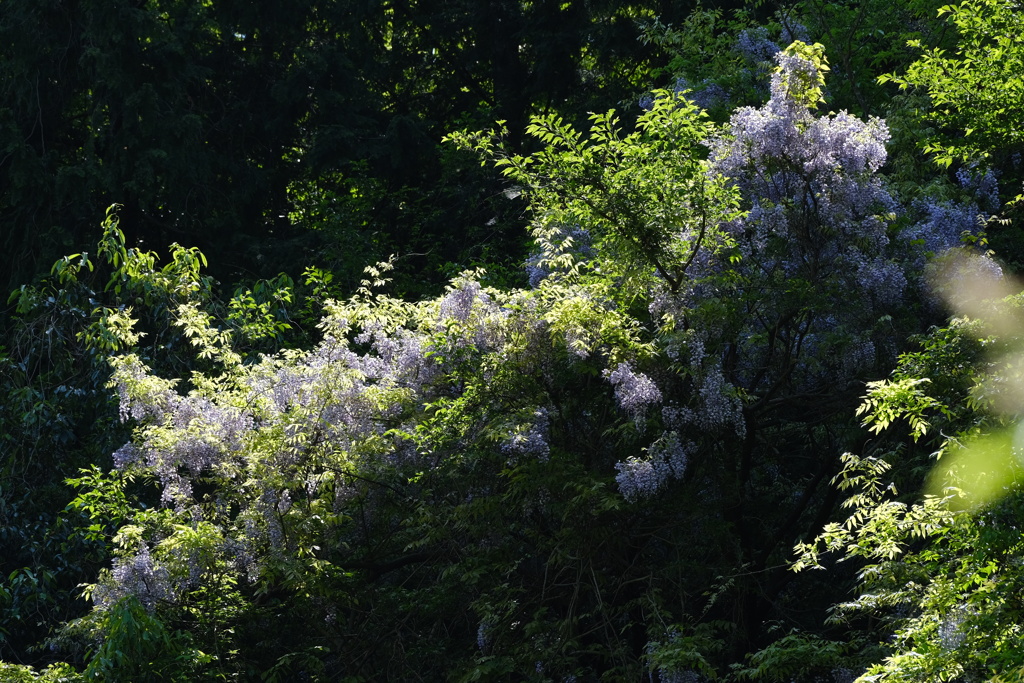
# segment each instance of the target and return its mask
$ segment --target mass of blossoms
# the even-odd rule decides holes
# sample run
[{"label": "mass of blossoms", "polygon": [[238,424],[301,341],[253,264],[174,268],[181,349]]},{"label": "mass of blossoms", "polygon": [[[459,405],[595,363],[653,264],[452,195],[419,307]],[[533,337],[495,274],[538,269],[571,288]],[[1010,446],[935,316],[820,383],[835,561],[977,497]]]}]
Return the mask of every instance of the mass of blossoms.
[{"label": "mass of blossoms", "polygon": [[[101,610],[117,595],[135,594],[147,608],[180,598],[217,567],[255,577],[275,570],[258,562],[285,562],[304,546],[324,547],[324,532],[344,543],[349,529],[308,524],[309,514],[348,515],[352,504],[365,505],[375,497],[373,482],[396,482],[476,447],[471,443],[493,430],[495,462],[514,465],[527,459],[542,464],[571,449],[569,428],[588,414],[573,415],[557,388],[563,368],[596,368],[607,382],[598,392],[637,433],[628,452],[603,457],[621,495],[630,503],[649,498],[686,474],[701,439],[724,429],[743,439],[750,415],[744,405],[772,399],[786,382],[808,391],[851,377],[877,360],[876,331],[868,322],[897,307],[917,260],[899,261],[888,228],[899,206],[877,173],[885,161],[886,125],[878,119],[861,120],[845,113],[815,115],[823,81],[823,58],[816,48],[799,43],[776,54],[768,104],[736,110],[726,130],[712,140],[709,170],[738,190],[744,210],[722,226],[738,259],[699,245],[693,233],[675,233],[671,238],[688,242],[685,286],[653,285],[648,293],[650,321],[626,315],[597,278],[603,256],[585,224],[544,234],[547,241],[530,265],[531,289],[504,293],[483,287],[477,274],[465,273],[439,299],[408,305],[365,290],[349,301],[329,303],[321,328],[323,340],[310,351],[290,351],[242,364],[208,318],[191,304],[183,305],[178,322],[203,355],[219,363],[220,372],[179,383],[159,378],[134,353],[115,358],[112,383],[121,399],[121,418],[136,424],[136,438],[115,454],[115,465],[124,472],[144,472],[159,485],[161,502],[189,523],[217,529],[189,546],[178,542],[174,528],[154,527],[130,544],[93,595]],[[909,234],[929,249],[950,244],[953,228],[932,211]],[[564,250],[573,253],[569,264],[593,263],[581,278],[578,264],[552,278],[551,265]],[[652,374],[636,369],[661,354],[675,363]]]},{"label": "mass of blossoms", "polygon": [[[776,65],[765,105],[736,109],[726,126],[713,126],[682,90],[652,96],[634,134],[621,134],[613,116],[597,116],[590,140],[550,116],[530,129],[548,147],[533,157],[500,157],[487,142],[474,144],[497,157],[533,203],[535,252],[526,264],[529,287],[503,290],[488,286],[483,271],[462,272],[439,297],[411,303],[386,295],[383,263],[350,299],[325,300],[318,341],[309,348],[246,355],[195,295],[178,304],[174,320],[204,368],[178,380],[165,379],[132,349],[111,358],[120,419],[133,428],[133,439],[113,454],[117,482],[142,481],[154,488],[155,506],[126,512],[114,537],[117,557],[89,590],[98,618],[129,597],[150,614],[170,609],[180,619],[198,619],[211,593],[265,595],[294,590],[333,629],[340,607],[323,599],[362,571],[370,583],[400,568],[468,552],[503,554],[495,530],[473,526],[479,516],[506,515],[514,545],[544,542],[575,516],[622,511],[638,525],[662,496],[717,508],[721,524],[744,525],[743,494],[752,481],[804,476],[779,467],[775,438],[786,429],[807,434],[827,419],[825,397],[859,383],[896,352],[894,320],[921,282],[932,254],[956,246],[994,199],[992,176],[965,170],[959,180],[977,203],[925,202],[903,207],[881,176],[889,134],[885,121],[839,113],[819,114],[827,68],[821,46],[796,42],[780,52],[763,31],[743,32],[736,50]],[[537,575],[545,558],[517,559],[499,587],[466,572],[466,639],[481,657],[491,657],[524,617],[509,607],[508,582]],[[652,666],[662,680],[699,680],[687,663]],[[653,659],[685,642],[675,632],[647,648]],[[658,540],[647,539],[629,552],[667,553]],[[666,526],[688,528],[671,506]],[[557,592],[561,577],[543,578]],[[529,519],[541,532],[516,526]]]}]

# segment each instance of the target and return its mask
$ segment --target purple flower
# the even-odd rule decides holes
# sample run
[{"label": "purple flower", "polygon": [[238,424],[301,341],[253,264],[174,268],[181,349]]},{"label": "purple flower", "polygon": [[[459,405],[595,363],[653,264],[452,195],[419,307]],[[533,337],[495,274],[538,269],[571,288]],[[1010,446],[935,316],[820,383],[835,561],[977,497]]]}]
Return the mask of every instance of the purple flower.
[{"label": "purple flower", "polygon": [[123,469],[141,460],[144,456],[143,452],[132,443],[127,443],[112,454],[114,466],[118,469]]},{"label": "purple flower", "polygon": [[628,413],[634,419],[640,419],[651,404],[659,403],[662,399],[661,392],[651,379],[644,374],[633,371],[629,363],[620,363],[613,371],[605,370],[605,375],[614,387],[616,398],[620,407]]},{"label": "purple flower", "polygon": [[152,612],[159,602],[172,599],[174,594],[169,575],[166,569],[155,564],[146,544],[142,544],[137,553],[133,556],[114,558],[111,574],[111,582],[98,584],[93,594],[94,604],[101,610],[108,608],[121,599],[130,596],[135,596],[147,610]]},{"label": "purple flower", "polygon": [[769,39],[767,27],[760,26],[755,28],[745,29],[739,33],[734,48],[745,60],[756,63],[763,62],[770,62],[780,48],[777,43]]},{"label": "purple flower", "polygon": [[719,364],[702,367],[698,392],[700,408],[697,412],[698,422],[702,429],[709,431],[730,424],[735,426],[737,434],[741,436],[745,433],[745,423],[742,413],[742,406],[740,401],[734,394],[730,385],[725,380]]},{"label": "purple flower", "polygon": [[491,640],[491,636],[493,629],[493,625],[487,621],[481,621],[478,627],[477,634],[477,646],[480,651],[485,652]]},{"label": "purple flower", "polygon": [[690,450],[681,443],[678,434],[674,430],[664,434],[647,449],[646,457],[633,456],[615,466],[618,473],[616,479],[620,492],[628,501],[633,502],[654,496],[670,479],[680,479],[686,471]]},{"label": "purple flower", "polygon": [[459,322],[466,322],[472,312],[474,304],[480,295],[480,284],[474,281],[465,281],[459,287],[452,290],[441,300],[440,315],[441,320],[453,319]]},{"label": "purple flower", "polygon": [[720,85],[706,78],[699,86],[693,86],[685,77],[678,77],[672,91],[678,94],[687,91],[685,97],[701,108],[707,110],[728,100],[728,92]]},{"label": "purple flower", "polygon": [[964,166],[956,171],[957,180],[964,189],[972,193],[979,206],[989,213],[996,213],[1001,207],[997,176],[992,169],[980,169],[975,166]]},{"label": "purple flower", "polygon": [[780,42],[783,44],[789,44],[795,41],[809,42],[809,33],[807,27],[798,22],[790,21],[786,21],[783,26],[781,32],[781,37]]},{"label": "purple flower", "polygon": [[903,233],[907,241],[919,241],[924,251],[933,255],[941,254],[947,250],[962,245],[964,236],[977,235],[981,228],[979,219],[981,212],[978,206],[972,203],[965,204],[948,201],[939,201],[928,199],[917,202],[912,208],[923,217]]},{"label": "purple flower", "polygon": [[546,462],[550,454],[550,447],[547,440],[549,423],[547,410],[542,408],[534,412],[535,421],[526,427],[522,427],[510,433],[502,447],[502,451],[509,455],[525,455],[536,459],[542,462]]},{"label": "purple flower", "polygon": [[[729,135],[710,141],[712,167],[729,178],[741,192],[748,213],[723,227],[734,237],[742,259],[738,268],[753,288],[761,287],[757,296],[758,320],[739,333],[730,379],[758,384],[740,386],[753,393],[773,384],[801,356],[806,357],[812,344],[802,348],[800,340],[817,334],[847,340],[851,348],[866,349],[873,321],[901,306],[913,261],[907,261],[890,241],[890,224],[901,208],[878,173],[885,162],[889,130],[879,118],[859,119],[845,112],[817,117],[813,112],[822,78],[814,62],[791,52],[774,56],[779,69],[772,75],[770,100],[762,107],[742,107],[730,118]],[[726,379],[722,358],[694,358],[690,362],[690,375],[694,380],[696,424],[705,430],[731,424],[741,433],[745,428],[736,389]],[[864,353],[844,363],[817,363],[833,372],[847,372],[874,354]],[[803,308],[807,317],[782,330],[772,326],[792,313],[794,306]],[[810,285],[814,294],[800,301],[792,296],[786,282]],[[835,381],[814,372],[789,374],[792,382]],[[949,238],[921,231],[938,244]]]},{"label": "purple flower", "polygon": [[594,258],[597,252],[592,243],[592,237],[587,230],[577,225],[567,226],[555,225],[557,226],[545,226],[543,240],[536,240],[540,249],[528,258],[525,265],[530,286],[536,288],[545,279],[556,272],[563,272],[560,268],[552,265],[552,261],[564,254],[570,254],[577,260],[589,260]]}]

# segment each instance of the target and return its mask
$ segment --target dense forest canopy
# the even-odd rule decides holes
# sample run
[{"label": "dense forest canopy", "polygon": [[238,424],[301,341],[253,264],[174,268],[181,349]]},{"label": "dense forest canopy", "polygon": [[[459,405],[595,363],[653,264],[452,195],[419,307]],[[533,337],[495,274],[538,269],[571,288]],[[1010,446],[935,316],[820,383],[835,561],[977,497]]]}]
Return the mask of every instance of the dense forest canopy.
[{"label": "dense forest canopy", "polygon": [[1020,427],[1021,237],[1022,12],[1014,0],[626,2],[440,2],[93,0],[7,0],[0,8],[0,212],[9,296],[0,327],[0,681],[378,680],[911,682],[1020,680],[1023,675]]}]

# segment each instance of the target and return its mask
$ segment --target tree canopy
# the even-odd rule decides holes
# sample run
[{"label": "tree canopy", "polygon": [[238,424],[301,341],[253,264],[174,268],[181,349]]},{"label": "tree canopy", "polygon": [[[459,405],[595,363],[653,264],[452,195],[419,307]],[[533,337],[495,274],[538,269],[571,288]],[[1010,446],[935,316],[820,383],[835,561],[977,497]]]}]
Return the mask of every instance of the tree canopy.
[{"label": "tree canopy", "polygon": [[11,1],[0,8],[1,144],[0,218],[11,263],[0,374],[0,679],[22,681],[385,680],[910,682],[1021,679],[1020,303],[1015,203],[1020,41],[1017,3],[750,2],[703,4],[586,2],[186,3],[169,0],[64,3]]}]

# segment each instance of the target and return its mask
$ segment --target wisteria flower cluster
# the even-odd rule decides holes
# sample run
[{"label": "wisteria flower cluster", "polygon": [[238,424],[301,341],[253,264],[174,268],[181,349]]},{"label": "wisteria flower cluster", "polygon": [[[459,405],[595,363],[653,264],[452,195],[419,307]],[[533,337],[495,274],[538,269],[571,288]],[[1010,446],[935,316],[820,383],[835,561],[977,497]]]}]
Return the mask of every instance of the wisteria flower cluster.
[{"label": "wisteria flower cluster", "polygon": [[541,408],[533,412],[533,419],[528,425],[521,425],[510,432],[502,445],[502,450],[513,457],[520,456],[525,456],[546,462],[550,454],[550,447],[548,434],[549,426],[549,418],[547,409]]},{"label": "wisteria flower cluster", "polygon": [[[920,245],[922,264],[926,256],[937,256],[951,249],[959,248],[976,241],[979,236],[983,234],[989,214],[982,210],[982,204],[992,211],[998,210],[999,202],[998,195],[992,196],[984,188],[984,184],[978,187],[971,185],[975,176],[966,176],[966,189],[977,192],[975,201],[958,202],[951,199],[926,198],[915,202],[910,209],[919,219],[905,231],[906,238]],[[986,178],[992,178],[990,173],[981,176],[981,183],[987,183]],[[964,174],[962,168],[958,175]]]},{"label": "wisteria flower cluster", "polygon": [[973,165],[966,165],[959,168],[956,172],[956,177],[962,188],[972,194],[980,210],[995,214],[1001,207],[1002,203],[1000,198],[997,174],[992,169]]},{"label": "wisteria flower cluster", "polygon": [[[481,517],[537,521],[556,538],[567,518],[625,508],[631,516],[665,512],[657,497],[691,493],[703,504],[747,485],[739,479],[784,476],[773,463],[738,464],[729,457],[762,439],[765,414],[770,420],[872,370],[890,349],[878,323],[899,307],[924,253],[950,247],[973,219],[970,208],[944,203],[918,207],[922,220],[901,235],[893,216],[901,209],[880,177],[889,132],[882,120],[815,112],[823,91],[824,59],[812,45],[771,53],[777,65],[767,105],[736,110],[726,130],[713,128],[693,105],[667,92],[641,123],[687,134],[692,146],[681,149],[666,137],[620,136],[610,114],[592,134],[605,145],[589,146],[553,118],[538,129],[574,150],[549,167],[571,177],[586,156],[586,183],[534,187],[561,208],[537,219],[529,288],[504,293],[485,286],[480,273],[463,273],[438,297],[412,304],[377,293],[369,283],[349,300],[327,302],[320,342],[307,349],[243,358],[226,333],[193,301],[179,308],[180,325],[206,369],[177,381],[161,378],[134,352],[113,358],[112,386],[120,400],[120,417],[135,429],[132,441],[112,454],[119,478],[156,484],[148,507],[125,511],[114,562],[91,592],[98,613],[131,596],[151,611],[178,609],[176,619],[202,614],[198,601],[244,591],[261,596],[290,589],[316,602],[364,572],[369,581],[466,551],[527,556],[507,575],[540,573],[531,528],[510,543],[478,522]],[[523,617],[510,614],[464,624],[464,640],[489,657],[503,646],[505,628]],[[652,668],[663,680],[697,680],[697,672],[669,666]],[[991,196],[988,176],[962,173],[965,189]],[[740,37],[751,54],[772,48],[766,33]],[[331,604],[323,623],[345,623],[346,607]],[[472,595],[464,601],[483,616],[489,596]],[[704,139],[711,158],[690,153]],[[964,266],[987,272],[993,264],[981,260]],[[470,592],[485,579],[467,575]]]},{"label": "wisteria flower cluster", "polygon": [[662,395],[656,384],[645,374],[634,371],[629,363],[622,362],[615,369],[605,371],[606,376],[615,389],[615,395],[620,407],[635,419],[640,419],[651,405],[662,402]]},{"label": "wisteria flower cluster", "polygon": [[[752,329],[740,337],[743,347],[734,379],[754,393],[773,383],[812,338],[846,339],[849,335],[870,334],[870,321],[900,305],[907,285],[907,263],[898,260],[892,247],[889,226],[900,207],[877,173],[886,160],[887,125],[878,118],[862,120],[845,112],[816,117],[814,110],[822,96],[826,68],[820,47],[796,43],[773,56],[778,66],[771,79],[771,97],[766,106],[739,108],[730,119],[729,134],[711,142],[713,167],[733,180],[746,200],[749,212],[731,224],[743,257],[742,266],[753,282],[765,283],[756,305],[772,331]],[[794,305],[808,307],[805,314],[793,318]],[[795,282],[814,289],[796,295]],[[870,339],[862,338],[854,346],[864,346]],[[790,321],[780,328],[775,321]]]},{"label": "wisteria flower cluster", "polygon": [[[364,539],[378,524],[386,531],[393,522],[379,506],[415,476],[480,445],[476,438],[486,430],[505,431],[492,446],[495,471],[524,462],[547,464],[552,454],[552,421],[565,418],[551,409],[552,398],[536,388],[533,394],[501,394],[508,383],[553,382],[560,364],[572,359],[604,364],[611,356],[633,357],[634,327],[602,299],[601,290],[554,280],[535,290],[503,293],[487,289],[470,273],[455,280],[443,297],[413,305],[364,293],[346,302],[330,302],[321,325],[323,340],[308,351],[286,351],[240,363],[226,340],[194,306],[185,311],[198,352],[219,364],[221,370],[192,376],[188,384],[160,379],[133,353],[114,358],[111,384],[120,398],[122,419],[135,425],[135,438],[113,455],[117,469],[149,477],[160,488],[160,504],[177,524],[138,525],[146,529],[131,550],[121,551],[110,574],[94,590],[96,608],[102,611],[124,596],[136,595],[148,609],[181,602],[214,576],[235,575],[247,583],[264,581],[309,556],[337,561],[337,549]],[[624,360],[605,370],[623,420],[639,420],[663,398],[654,381]],[[652,458],[680,476],[685,466],[685,454],[676,440],[665,439],[649,449]],[[481,407],[462,415],[481,392],[492,393],[506,409]],[[357,508],[365,523],[357,530],[341,522]],[[485,485],[466,495],[489,495]],[[579,349],[568,339],[580,336]]]},{"label": "wisteria flower cluster", "polygon": [[776,42],[770,39],[767,27],[761,26],[744,30],[739,33],[735,46],[736,50],[746,59],[753,62],[770,62],[781,49]]},{"label": "wisteria flower cluster", "polygon": [[[693,84],[686,78],[681,76],[677,78],[671,90],[678,95],[682,95],[702,109],[709,110],[728,101],[729,93],[722,85],[707,78],[699,84]],[[654,94],[646,94],[638,101],[641,108],[648,111],[654,108]]]},{"label": "wisteria flower cluster", "polygon": [[125,557],[114,558],[111,581],[98,584],[93,591],[92,598],[99,609],[105,609],[128,595],[136,597],[147,610],[152,611],[159,602],[173,599],[174,589],[171,583],[169,573],[166,568],[155,564],[148,546],[143,544],[136,554]]},{"label": "wisteria flower cluster", "polygon": [[677,432],[671,431],[664,434],[649,447],[645,456],[632,456],[616,465],[617,474],[616,481],[620,491],[627,500],[633,502],[654,496],[660,490],[672,479],[680,479],[686,471],[691,448],[682,443]]},{"label": "wisteria flower cluster", "polygon": [[[148,539],[162,560],[154,565],[145,541],[138,552],[117,559],[109,580],[97,587],[96,604],[101,609],[127,594],[137,595],[149,609],[157,600],[178,601],[204,575],[194,565],[196,552],[252,578],[262,574],[254,559],[259,554],[262,562],[279,561],[295,551],[309,528],[297,533],[293,520],[313,507],[325,506],[323,514],[331,514],[354,480],[345,474],[394,452],[406,453],[408,448],[385,435],[400,422],[412,396],[420,395],[443,374],[443,365],[428,352],[438,331],[450,320],[478,323],[452,328],[453,345],[485,345],[491,326],[487,296],[476,283],[464,282],[432,307],[425,307],[417,324],[396,327],[381,316],[362,318],[359,332],[349,335],[352,321],[368,311],[355,305],[324,320],[325,340],[309,352],[285,352],[248,365],[229,365],[222,375],[193,377],[194,388],[186,394],[175,391],[174,383],[156,378],[134,353],[115,358],[112,383],[121,399],[121,417],[137,424],[135,440],[114,453],[115,466],[125,471],[144,472],[160,485],[162,503],[188,521],[178,532],[156,531]],[[202,543],[181,543],[188,531],[207,525],[218,531]],[[191,570],[169,571],[175,566],[190,566]]]}]

